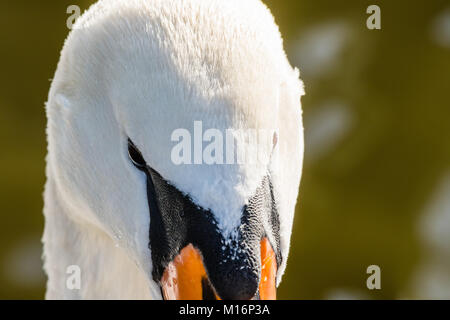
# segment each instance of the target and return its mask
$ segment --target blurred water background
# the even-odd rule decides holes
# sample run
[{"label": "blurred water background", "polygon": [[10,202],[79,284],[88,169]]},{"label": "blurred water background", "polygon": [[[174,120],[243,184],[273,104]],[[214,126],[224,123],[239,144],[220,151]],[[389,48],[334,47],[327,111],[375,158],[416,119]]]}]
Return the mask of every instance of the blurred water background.
[{"label": "blurred water background", "polygon": [[[279,290],[279,299],[357,299],[450,298],[450,2],[442,0],[400,1],[265,0],[276,18],[285,39],[285,46],[292,64],[299,67],[308,93],[303,99],[306,143],[305,165],[287,270]],[[40,238],[43,230],[42,201],[46,148],[44,104],[67,31],[67,6],[75,4],[85,11],[93,1],[28,1],[1,1],[0,8],[1,69],[0,88],[0,134],[2,145],[0,159],[0,299],[42,299],[45,291],[45,276],[42,271]],[[366,7],[376,3],[381,9],[382,30],[368,30],[366,26]],[[373,263],[381,267],[381,290],[368,290],[366,286],[366,268]]]}]

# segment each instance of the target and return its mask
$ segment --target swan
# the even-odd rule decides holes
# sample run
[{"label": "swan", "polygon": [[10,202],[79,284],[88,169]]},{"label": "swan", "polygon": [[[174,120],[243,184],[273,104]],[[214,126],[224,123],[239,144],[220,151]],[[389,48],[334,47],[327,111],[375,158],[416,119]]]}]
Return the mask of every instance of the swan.
[{"label": "swan", "polygon": [[[45,226],[42,240],[44,248],[44,268],[48,277],[46,299],[274,299],[287,262],[294,213],[301,176],[303,155],[303,132],[300,99],[304,93],[298,70],[290,65],[284,51],[281,35],[268,8],[259,0],[183,0],[99,0],[77,20],[64,45],[50,89],[46,106],[48,147],[44,201]],[[258,150],[258,161],[238,161],[227,163],[178,163],[173,159],[174,147],[183,141],[175,132],[190,132],[193,144],[211,142],[229,129],[233,129],[221,143],[231,144],[236,154]],[[73,288],[67,284],[74,265],[79,269],[79,287]],[[269,138],[251,140],[245,132],[249,128],[258,132],[270,132]],[[198,141],[195,123],[202,123],[203,131]]]}]

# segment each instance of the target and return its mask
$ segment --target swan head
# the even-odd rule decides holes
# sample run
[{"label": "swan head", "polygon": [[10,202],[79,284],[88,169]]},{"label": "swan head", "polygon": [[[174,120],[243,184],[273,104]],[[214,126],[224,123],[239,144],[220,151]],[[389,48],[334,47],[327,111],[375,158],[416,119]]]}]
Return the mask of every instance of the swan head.
[{"label": "swan head", "polygon": [[287,61],[279,32],[268,9],[259,0],[119,1],[104,0],[94,5],[78,20],[65,44],[50,92],[47,106],[49,151],[48,174],[53,180],[72,220],[91,225],[107,235],[116,246],[123,250],[145,275],[154,297],[188,299],[219,297],[225,299],[270,298],[285,269],[302,164],[303,140],[300,100],[303,90],[298,72]]}]

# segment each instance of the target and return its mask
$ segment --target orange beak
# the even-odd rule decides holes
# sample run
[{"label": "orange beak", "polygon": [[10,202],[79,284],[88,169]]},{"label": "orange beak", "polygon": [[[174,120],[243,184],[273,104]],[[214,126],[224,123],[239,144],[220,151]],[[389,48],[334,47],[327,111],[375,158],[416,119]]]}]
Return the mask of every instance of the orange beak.
[{"label": "orange beak", "polygon": [[[168,266],[165,271],[161,280],[161,284],[163,295],[165,300],[202,300],[207,296],[211,296],[211,291],[217,300],[221,299],[211,286],[200,254],[191,244],[182,249],[180,253]],[[261,242],[261,274],[259,288],[259,298],[262,300],[276,300],[276,286],[275,286],[277,266],[275,254],[267,238],[264,238]]]}]

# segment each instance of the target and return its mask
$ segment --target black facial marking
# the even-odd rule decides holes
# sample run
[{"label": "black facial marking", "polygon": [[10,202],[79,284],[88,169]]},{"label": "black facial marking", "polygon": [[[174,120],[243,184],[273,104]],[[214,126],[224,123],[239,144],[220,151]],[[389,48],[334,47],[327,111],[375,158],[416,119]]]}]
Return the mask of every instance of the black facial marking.
[{"label": "black facial marking", "polygon": [[[217,222],[210,211],[204,210],[193,203],[189,197],[184,195],[166,181],[153,169],[149,168],[148,173],[148,197],[151,217],[150,222],[150,247],[152,252],[153,272],[153,277],[156,282],[160,281],[166,267],[180,252],[186,245],[191,244],[201,252],[210,283],[222,299],[250,299],[255,295],[260,281],[260,240],[270,232],[275,241],[272,245],[276,253],[278,265],[282,262],[279,250],[279,229],[278,218],[274,204],[269,177],[264,178],[262,185],[243,210],[241,225],[235,233],[235,238],[224,238],[217,226]],[[263,219],[266,219],[268,225],[272,225],[272,230],[263,230]]]},{"label": "black facial marking", "polygon": [[216,297],[214,290],[211,286],[210,281],[206,278],[202,278],[202,296],[203,300],[217,300]]},{"label": "black facial marking", "polygon": [[[268,237],[276,255],[278,267],[281,263],[279,228],[279,221],[274,199],[272,186],[269,175],[265,177],[253,196],[242,210],[241,224],[230,237],[225,238],[217,226],[217,222],[211,212],[199,207],[188,197],[162,178],[160,174],[146,165],[147,185],[148,201],[150,213],[150,244],[153,267],[152,275],[155,282],[159,283],[167,266],[180,252],[184,247],[191,244],[200,251],[208,277],[207,282],[202,283],[203,297],[215,299],[215,291],[223,300],[251,299],[258,295],[261,268],[260,243],[264,237]],[[267,231],[263,226],[269,226]]]}]

